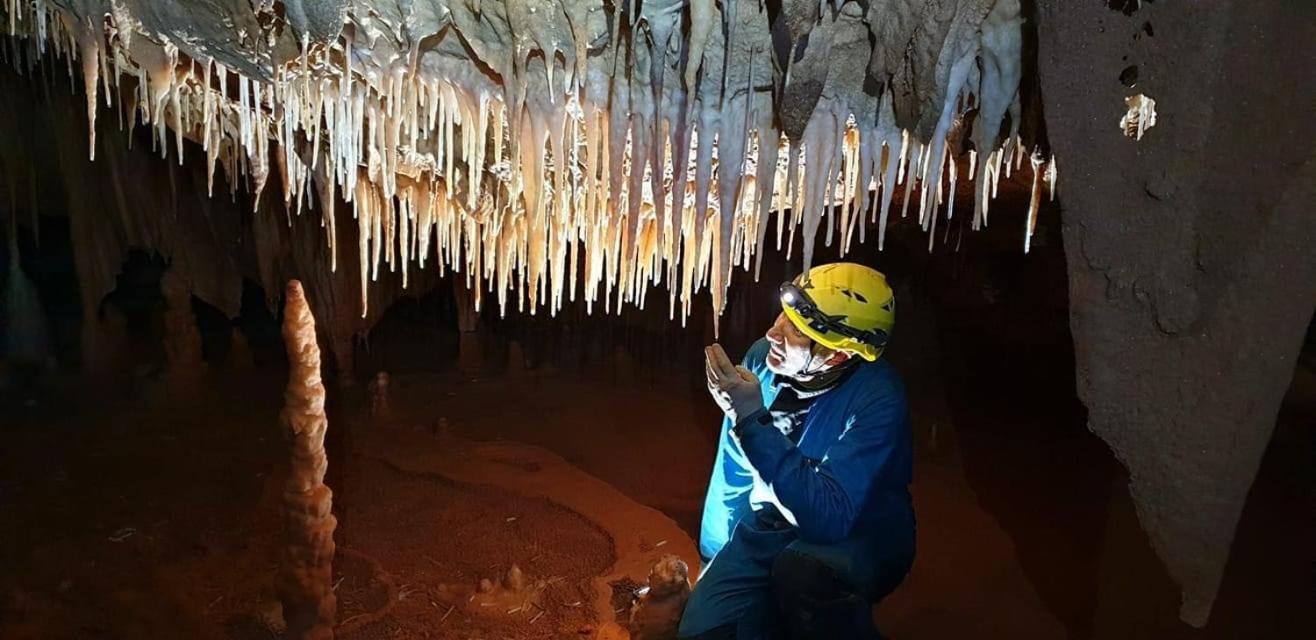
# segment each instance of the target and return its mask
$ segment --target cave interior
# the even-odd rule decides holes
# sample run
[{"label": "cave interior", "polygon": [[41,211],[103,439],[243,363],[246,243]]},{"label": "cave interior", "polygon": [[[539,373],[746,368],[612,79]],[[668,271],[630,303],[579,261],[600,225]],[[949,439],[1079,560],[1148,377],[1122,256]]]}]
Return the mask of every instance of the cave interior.
[{"label": "cave interior", "polygon": [[717,343],[738,360],[782,312],[778,286],[817,265],[852,261],[882,271],[899,301],[894,337],[882,356],[905,380],[912,437],[918,554],[906,579],[871,612],[888,638],[1316,638],[1312,541],[1316,539],[1316,197],[1316,85],[1304,71],[1316,52],[1316,9],[1304,3],[976,0],[631,0],[396,0],[9,0],[0,7],[0,581],[0,638],[666,638],[637,622],[655,563],[676,557],[698,577],[700,525],[723,414],[706,389],[704,346]]}]

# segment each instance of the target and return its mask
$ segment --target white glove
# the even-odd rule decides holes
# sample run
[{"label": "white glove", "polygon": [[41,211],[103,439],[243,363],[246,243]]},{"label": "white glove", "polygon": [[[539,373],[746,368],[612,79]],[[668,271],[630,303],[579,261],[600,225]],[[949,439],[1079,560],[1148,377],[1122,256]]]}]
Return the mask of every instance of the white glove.
[{"label": "white glove", "polygon": [[710,392],[715,401],[734,425],[744,418],[763,408],[760,381],[754,374],[744,367],[733,365],[720,345],[714,344],[705,348],[707,385]]}]

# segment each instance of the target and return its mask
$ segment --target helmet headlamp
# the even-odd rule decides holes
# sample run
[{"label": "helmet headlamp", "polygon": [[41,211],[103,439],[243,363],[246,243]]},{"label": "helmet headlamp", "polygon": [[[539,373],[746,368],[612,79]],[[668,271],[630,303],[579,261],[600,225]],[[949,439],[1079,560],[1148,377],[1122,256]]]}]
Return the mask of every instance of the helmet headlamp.
[{"label": "helmet headlamp", "polygon": [[780,285],[779,294],[781,303],[794,311],[809,324],[810,328],[821,333],[833,332],[880,349],[884,348],[889,340],[887,332],[880,330],[861,330],[848,326],[843,321],[845,316],[831,316],[821,311],[817,305],[804,289],[793,282],[787,282]]}]

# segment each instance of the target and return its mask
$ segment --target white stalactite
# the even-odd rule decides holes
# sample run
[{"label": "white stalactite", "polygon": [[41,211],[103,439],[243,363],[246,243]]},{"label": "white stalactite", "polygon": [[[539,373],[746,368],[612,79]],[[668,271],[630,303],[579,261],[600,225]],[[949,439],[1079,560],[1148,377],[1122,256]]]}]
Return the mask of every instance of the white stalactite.
[{"label": "white stalactite", "polygon": [[[791,145],[775,127],[768,89],[754,72],[766,65],[770,44],[748,41],[753,5],[739,8],[730,45],[719,30],[726,6],[707,0],[646,4],[644,21],[660,40],[689,23],[682,55],[654,55],[648,74],[666,74],[660,93],[628,77],[635,53],[619,40],[594,49],[587,5],[571,2],[559,10],[510,12],[514,32],[504,88],[473,68],[459,73],[413,48],[390,53],[381,45],[391,37],[378,15],[352,14],[358,28],[326,44],[301,37],[293,57],[259,79],[209,57],[196,57],[196,43],[146,31],[124,6],[113,2],[107,20],[75,15],[47,1],[4,0],[8,31],[55,43],[54,51],[80,56],[89,130],[89,156],[94,157],[97,97],[120,97],[132,127],[138,110],[163,155],[167,152],[166,128],[174,129],[174,150],[182,162],[184,137],[194,138],[205,152],[211,190],[216,165],[224,167],[233,190],[242,175],[257,198],[272,168],[279,170],[285,207],[300,214],[314,184],[332,267],[337,266],[336,194],[351,204],[358,231],[362,314],[382,262],[408,284],[410,263],[464,273],[478,305],[485,288],[495,295],[501,314],[515,296],[517,309],[556,311],[579,294],[591,310],[602,300],[605,313],[644,303],[649,286],[667,285],[671,315],[688,315],[694,297],[706,283],[720,314],[735,265],[758,275],[772,213],[776,211],[776,246],[792,253],[798,229],[807,266],[820,231],[829,246],[838,230],[842,254],[875,223],[881,249],[895,191],[903,185],[902,218],[917,197],[920,223],[931,235],[944,203],[946,220],[953,218],[957,180],[972,182],[974,230],[987,224],[989,201],[1025,155],[1019,135],[1022,22],[1018,0],[997,0],[972,39],[949,51],[932,137],[924,140],[897,126],[890,90],[878,98],[876,123],[850,112],[843,100],[826,97],[815,107],[802,139]],[[1024,236],[1028,250],[1044,181],[1055,198],[1056,162],[1033,155],[1033,195]],[[1155,122],[1154,104],[1135,95],[1121,127],[1136,138]],[[958,133],[968,109],[976,109],[972,151],[964,152]],[[138,77],[139,96],[122,95],[119,78]],[[747,66],[730,68],[731,49],[750,52]],[[1002,144],[995,135],[1007,115],[1013,126]]]}]

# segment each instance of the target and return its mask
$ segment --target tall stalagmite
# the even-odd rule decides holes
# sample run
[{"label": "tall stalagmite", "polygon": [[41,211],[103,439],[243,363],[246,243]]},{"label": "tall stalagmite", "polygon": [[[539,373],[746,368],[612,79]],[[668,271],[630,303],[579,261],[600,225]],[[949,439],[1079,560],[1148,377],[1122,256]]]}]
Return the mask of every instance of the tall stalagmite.
[{"label": "tall stalagmite", "polygon": [[300,282],[293,280],[287,284],[283,329],[290,367],[290,374],[280,421],[291,444],[291,468],[284,492],[284,542],[275,586],[282,604],[289,639],[332,639],[336,604],[332,586],[332,561],[335,550],[333,535],[337,522],[332,513],[332,491],[323,483],[328,464],[323,442],[328,422],[324,411],[325,391],[321,378],[320,353],[316,340],[315,323]]}]

